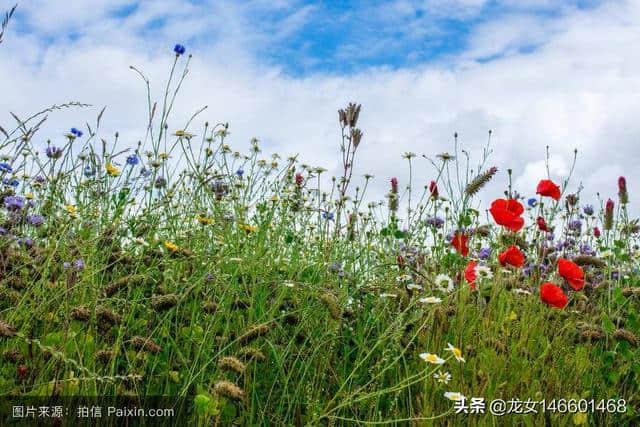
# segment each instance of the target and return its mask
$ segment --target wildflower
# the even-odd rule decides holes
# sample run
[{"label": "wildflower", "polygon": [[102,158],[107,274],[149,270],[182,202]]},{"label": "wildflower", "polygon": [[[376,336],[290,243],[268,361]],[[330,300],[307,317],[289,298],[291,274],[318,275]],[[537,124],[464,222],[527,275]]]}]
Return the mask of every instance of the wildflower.
[{"label": "wildflower", "polygon": [[594,214],[594,209],[592,205],[586,205],[583,207],[583,211],[586,215],[590,216]]},{"label": "wildflower", "polygon": [[444,152],[437,155],[435,156],[437,157],[444,162],[447,162],[455,159],[455,156],[452,155],[446,152]]},{"label": "wildflower", "polygon": [[33,246],[34,242],[31,238],[21,238],[16,242],[21,246],[23,246],[27,248],[31,248]]},{"label": "wildflower", "polygon": [[593,228],[593,233],[594,237],[599,238],[601,234],[600,230],[597,226]]},{"label": "wildflower", "polygon": [[238,177],[242,178],[244,173],[244,170],[241,168],[239,168],[235,173]]},{"label": "wildflower", "polygon": [[565,307],[568,303],[568,298],[564,293],[561,288],[552,283],[548,282],[542,284],[540,288],[540,294],[541,300],[547,304],[561,309]]},{"label": "wildflower", "polygon": [[453,281],[449,276],[442,274],[440,274],[436,276],[435,281],[436,286],[438,286],[441,290],[445,292],[449,292],[453,291],[454,287]]},{"label": "wildflower", "polygon": [[450,373],[446,372],[439,371],[433,374],[433,376],[436,381],[442,384],[448,384],[450,381],[452,377]]},{"label": "wildflower", "polygon": [[621,176],[618,179],[618,192],[620,204],[624,205],[628,203],[628,192],[625,177]]},{"label": "wildflower", "polygon": [[138,164],[139,163],[139,159],[137,155],[136,154],[132,154],[127,157],[126,162],[129,165],[134,166]]},{"label": "wildflower", "polygon": [[425,222],[432,227],[437,228],[441,228],[444,224],[444,219],[441,218],[436,216],[435,216],[428,218]]},{"label": "wildflower", "polygon": [[334,219],[334,215],[332,212],[326,211],[322,213],[323,220],[324,219],[328,221],[332,221]]},{"label": "wildflower", "polygon": [[610,199],[608,199],[606,203],[605,209],[604,228],[606,230],[611,230],[613,227],[613,220],[614,202]]},{"label": "wildflower", "polygon": [[479,252],[478,251],[478,256],[479,258],[484,260],[488,259],[491,255],[491,248],[485,247],[486,248],[481,248]]},{"label": "wildflower", "polygon": [[441,365],[445,363],[445,360],[439,357],[438,355],[430,353],[422,353],[418,356],[425,361],[430,363],[435,364]]},{"label": "wildflower", "polygon": [[179,56],[184,54],[186,50],[184,46],[180,44],[176,44],[173,49],[176,54],[176,56]]},{"label": "wildflower", "polygon": [[513,288],[512,291],[513,293],[523,295],[531,295],[531,292],[527,290],[518,288]]},{"label": "wildflower", "polygon": [[383,293],[379,295],[381,299],[382,298],[384,299],[387,298],[395,298],[398,296],[395,294],[387,293]]},{"label": "wildflower", "polygon": [[84,261],[81,259],[76,259],[74,262],[74,266],[77,270],[81,270],[84,269],[85,265]]},{"label": "wildflower", "polygon": [[116,177],[120,175],[120,171],[110,162],[108,164],[107,162],[106,168],[107,174],[113,177]]},{"label": "wildflower", "polygon": [[400,283],[406,283],[410,281],[411,280],[411,276],[407,274],[403,274],[399,276],[395,279]]},{"label": "wildflower", "polygon": [[477,265],[475,271],[476,269],[476,273],[477,277],[479,277],[483,279],[491,279],[493,276],[491,269],[489,267],[482,265]]},{"label": "wildflower", "polygon": [[201,216],[203,215],[198,215],[196,218],[198,222],[204,225],[210,225],[214,223],[213,219],[207,217]]},{"label": "wildflower", "polygon": [[174,253],[178,252],[180,250],[179,246],[171,242],[167,241],[165,241],[164,244],[165,248],[171,252]]},{"label": "wildflower", "polygon": [[437,199],[439,195],[437,184],[435,181],[431,181],[429,185],[429,189],[430,193],[432,199]]},{"label": "wildflower", "polygon": [[453,346],[452,344],[448,343],[447,346],[446,350],[451,351],[458,362],[465,362],[465,360],[462,356],[461,350],[458,348]]},{"label": "wildflower", "polygon": [[174,133],[174,137],[175,136],[182,138],[190,139],[194,137],[196,135],[187,132],[184,130],[178,130]]},{"label": "wildflower", "polygon": [[438,297],[431,296],[429,297],[424,297],[419,299],[420,304],[421,303],[430,304],[438,304],[442,302],[442,299]]},{"label": "wildflower", "polygon": [[76,206],[72,205],[65,205],[64,208],[69,214],[71,216],[75,218],[77,215],[77,210]]},{"label": "wildflower", "polygon": [[524,255],[516,245],[513,245],[498,255],[498,258],[501,265],[504,266],[508,264],[514,267],[519,268],[524,265]]},{"label": "wildflower", "polygon": [[525,211],[523,207],[516,199],[496,199],[491,205],[490,212],[497,224],[501,225],[515,232],[519,231],[524,225],[524,219],[519,216]]},{"label": "wildflower", "polygon": [[5,162],[1,162],[3,163],[0,163],[0,172],[9,173],[13,172],[12,166]]},{"label": "wildflower", "polygon": [[157,177],[154,183],[154,187],[158,189],[160,189],[166,187],[167,184],[167,180],[163,177]]},{"label": "wildflower", "polygon": [[538,216],[540,217],[537,217],[536,222],[540,230],[546,232],[550,232],[551,230],[549,229],[545,220],[542,216]]},{"label": "wildflower", "polygon": [[465,398],[465,396],[458,392],[445,392],[444,394],[445,398],[446,398],[453,401],[457,401],[464,400]]},{"label": "wildflower", "polygon": [[466,268],[465,269],[464,274],[465,278],[470,285],[472,289],[476,289],[475,281],[477,277],[476,270],[477,262],[473,261],[469,261]]},{"label": "wildflower", "polygon": [[582,223],[580,220],[576,219],[577,220],[570,221],[567,226],[570,230],[578,232],[581,231]]},{"label": "wildflower", "polygon": [[31,224],[32,226],[37,227],[41,226],[45,221],[45,219],[42,215],[34,214],[28,214],[26,218],[27,222]]},{"label": "wildflower", "polygon": [[82,136],[83,134],[83,132],[75,128],[71,128],[70,130],[70,134],[74,137],[78,137],[78,138]]},{"label": "wildflower", "polygon": [[527,203],[530,208],[534,208],[537,204],[537,199],[535,198],[529,198],[527,202]]},{"label": "wildflower", "polygon": [[54,159],[58,159],[62,156],[63,152],[63,150],[54,146],[48,146],[46,150],[46,154],[48,158]]},{"label": "wildflower", "polygon": [[542,196],[550,197],[557,201],[560,199],[561,192],[559,187],[554,183],[550,180],[541,180],[537,187],[536,194],[540,194]]},{"label": "wildflower", "polygon": [[5,197],[4,198],[4,204],[5,208],[9,211],[13,211],[13,212],[22,210],[24,208],[25,204],[25,200],[23,197],[19,196],[7,196]]},{"label": "wildflower", "polygon": [[2,181],[3,184],[9,186],[13,187],[17,187],[19,185],[19,181],[18,180],[14,178],[10,179],[8,178],[4,178]]},{"label": "wildflower", "polygon": [[453,237],[451,241],[451,245],[455,248],[458,253],[464,256],[468,256],[469,249],[467,245],[468,240],[468,236],[464,233],[456,232]]},{"label": "wildflower", "polygon": [[255,232],[259,230],[258,227],[251,225],[242,223],[238,225],[239,228],[249,233]]},{"label": "wildflower", "polygon": [[584,270],[575,263],[569,260],[562,258],[558,259],[558,271],[561,276],[568,281],[570,286],[575,290],[579,290],[583,287],[585,283],[584,276]]}]

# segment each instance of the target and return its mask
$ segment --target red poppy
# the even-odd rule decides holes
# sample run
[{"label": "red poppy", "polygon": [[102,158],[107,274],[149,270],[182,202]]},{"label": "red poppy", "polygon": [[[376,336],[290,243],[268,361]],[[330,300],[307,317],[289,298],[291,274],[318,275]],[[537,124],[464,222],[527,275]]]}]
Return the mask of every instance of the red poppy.
[{"label": "red poppy", "polygon": [[469,252],[469,249],[467,245],[468,240],[468,236],[463,233],[455,233],[451,241],[451,245],[455,248],[457,252],[464,256],[467,256]]},{"label": "red poppy", "polygon": [[554,183],[550,180],[541,180],[537,187],[536,194],[553,198],[555,200],[559,200],[561,193],[560,188]]},{"label": "red poppy", "polygon": [[564,293],[561,288],[552,283],[547,282],[540,286],[540,294],[541,300],[547,304],[561,309],[565,307],[568,302],[568,298]]},{"label": "red poppy", "polygon": [[524,219],[519,216],[524,212],[524,208],[521,203],[514,199],[497,199],[491,204],[491,208],[489,210],[497,224],[501,225],[515,232],[519,231],[524,225]]},{"label": "red poppy", "polygon": [[501,253],[500,253],[498,257],[499,261],[502,266],[509,265],[519,268],[524,265],[524,255],[516,245],[512,245],[507,249]]},{"label": "red poppy", "polygon": [[437,199],[439,195],[438,189],[437,185],[435,181],[431,181],[429,186],[429,190],[432,198],[435,199]]},{"label": "red poppy", "polygon": [[584,270],[575,263],[569,260],[562,258],[558,259],[558,271],[561,276],[568,281],[569,285],[575,290],[579,290],[583,287],[585,283],[584,276]]},{"label": "red poppy", "polygon": [[542,216],[539,216],[536,221],[538,226],[540,230],[546,232],[550,232],[551,230],[549,229],[545,220]]},{"label": "red poppy", "polygon": [[472,289],[476,289],[475,281],[477,277],[476,272],[476,270],[477,262],[473,261],[469,261],[465,270],[464,273],[465,278],[470,285]]}]

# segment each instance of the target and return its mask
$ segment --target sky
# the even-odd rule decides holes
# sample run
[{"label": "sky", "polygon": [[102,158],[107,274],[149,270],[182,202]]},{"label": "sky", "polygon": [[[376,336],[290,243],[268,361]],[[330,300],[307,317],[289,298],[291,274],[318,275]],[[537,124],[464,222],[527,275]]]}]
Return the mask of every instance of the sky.
[{"label": "sky", "polygon": [[[579,154],[568,192],[583,186],[582,203],[599,204],[598,197],[617,199],[617,177],[627,176],[632,210],[639,213],[640,151],[640,49],[640,1],[636,0],[394,0],[382,1],[214,0],[181,1],[81,0],[29,0],[21,2],[0,46],[0,125],[10,127],[10,111],[23,117],[51,105],[75,100],[91,104],[90,108],[53,113],[37,138],[61,140],[70,127],[92,122],[105,105],[101,137],[111,139],[117,129],[122,144],[133,147],[144,135],[146,120],[146,86],[128,66],[135,65],[150,78],[154,99],[160,99],[173,58],[173,44],[181,42],[192,56],[190,70],[169,125],[180,130],[195,111],[206,105],[208,109],[195,121],[191,132],[199,134],[205,121],[230,123],[230,145],[244,151],[255,136],[266,153],[298,154],[302,162],[328,169],[330,174],[340,175],[339,130],[336,111],[350,102],[362,103],[359,126],[365,132],[355,160],[355,185],[362,184],[364,173],[373,174],[370,197],[383,198],[392,176],[405,186],[410,176],[402,153],[414,152],[412,175],[414,186],[421,187],[435,177],[433,167],[421,156],[453,151],[453,133],[476,165],[491,129],[493,153],[486,166],[497,166],[500,172],[480,196],[487,201],[500,196],[508,181],[506,169],[512,169],[514,188],[524,196],[533,196],[538,179],[546,178],[545,157],[549,145],[551,178],[561,183],[569,174],[575,149]],[[0,0],[0,10],[8,10],[14,3]]]}]

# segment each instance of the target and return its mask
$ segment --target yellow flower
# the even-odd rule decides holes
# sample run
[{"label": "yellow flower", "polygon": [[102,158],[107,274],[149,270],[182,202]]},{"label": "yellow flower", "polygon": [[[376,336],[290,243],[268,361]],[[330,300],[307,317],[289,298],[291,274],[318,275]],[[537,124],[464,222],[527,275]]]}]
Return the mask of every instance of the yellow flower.
[{"label": "yellow flower", "polygon": [[518,318],[517,314],[513,311],[511,311],[511,312],[507,318],[508,320],[513,321],[517,320]]},{"label": "yellow flower", "polygon": [[31,192],[29,192],[25,194],[25,198],[30,200],[33,199],[34,199],[34,194]]},{"label": "yellow flower", "polygon": [[76,206],[72,205],[65,205],[65,209],[70,215],[71,216],[75,218],[77,215],[77,210]]},{"label": "yellow flower", "polygon": [[106,168],[107,174],[113,177],[116,177],[120,175],[120,172],[111,162],[107,163]]},{"label": "yellow flower", "polygon": [[214,223],[213,219],[199,215],[196,218],[198,222],[204,225],[210,225]]},{"label": "yellow flower", "polygon": [[241,223],[240,225],[239,223],[239,228],[248,232],[254,232],[258,231],[258,227],[247,224],[245,224]]},{"label": "yellow flower", "polygon": [[174,134],[174,136],[181,137],[188,139],[190,139],[196,135],[194,135],[185,131],[186,130],[177,130]]},{"label": "yellow flower", "polygon": [[167,241],[165,241],[164,244],[165,248],[171,252],[175,252],[174,253],[180,250],[179,246],[171,242]]},{"label": "yellow flower", "polygon": [[161,153],[160,154],[159,152],[158,157],[164,160],[168,159],[169,158],[169,154],[165,152]]},{"label": "yellow flower", "polygon": [[460,362],[465,362],[465,360],[462,356],[461,350],[458,348],[453,346],[452,344],[448,343],[446,350],[451,351],[456,359],[457,360]]},{"label": "yellow flower", "polygon": [[273,202],[276,202],[280,200],[280,199],[277,195],[273,195],[271,198],[272,203]]}]

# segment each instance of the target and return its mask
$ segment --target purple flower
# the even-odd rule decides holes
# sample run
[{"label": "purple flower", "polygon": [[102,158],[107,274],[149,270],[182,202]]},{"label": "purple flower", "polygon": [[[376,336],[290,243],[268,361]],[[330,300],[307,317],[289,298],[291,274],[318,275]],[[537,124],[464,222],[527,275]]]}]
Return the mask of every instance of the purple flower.
[{"label": "purple flower", "polygon": [[35,182],[39,184],[42,184],[46,182],[46,180],[43,176],[39,175],[35,178]]},{"label": "purple flower", "polygon": [[583,211],[586,215],[590,216],[594,214],[594,209],[592,205],[587,205],[583,207]]},{"label": "purple flower", "polygon": [[71,263],[66,261],[63,264],[63,268],[65,269],[69,269],[71,267]]},{"label": "purple flower", "polygon": [[63,150],[54,146],[48,146],[46,150],[46,153],[47,157],[54,159],[58,159],[62,156],[63,152]]},{"label": "purple flower", "polygon": [[573,231],[577,231],[577,232],[581,231],[582,223],[580,220],[576,219],[577,220],[570,221],[568,224],[568,228]]},{"label": "purple flower", "polygon": [[209,281],[213,281],[215,278],[214,274],[210,273],[207,273],[205,277],[206,280]]},{"label": "purple flower", "polygon": [[74,263],[74,267],[78,270],[80,270],[84,269],[85,265],[83,260],[81,259],[76,259]]},{"label": "purple flower", "polygon": [[427,225],[428,225],[435,228],[441,228],[444,224],[444,219],[441,218],[436,216],[435,216],[428,218],[426,221]]},{"label": "purple flower", "polygon": [[32,239],[28,238],[20,238],[22,239],[18,239],[17,243],[21,246],[23,246],[27,248],[31,248],[33,246],[34,242]]},{"label": "purple flower", "polygon": [[12,179],[4,178],[3,180],[2,178],[2,183],[5,185],[13,187],[17,187],[19,185],[19,181],[18,180],[14,178]]},{"label": "purple flower", "polygon": [[491,249],[489,248],[483,248],[479,251],[478,256],[479,258],[485,260],[489,258],[491,254]]},{"label": "purple flower", "polygon": [[42,215],[36,214],[29,214],[31,215],[27,215],[26,219],[32,226],[37,227],[41,226],[45,221],[45,219]]},{"label": "purple flower", "polygon": [[7,229],[3,227],[0,226],[0,235],[6,235],[7,231]]},{"label": "purple flower", "polygon": [[157,177],[155,181],[154,186],[159,189],[162,188],[163,188],[167,185],[167,181],[165,178],[161,177]]},{"label": "purple flower", "polygon": [[25,200],[23,197],[17,196],[6,196],[4,199],[4,204],[6,209],[10,211],[19,211],[23,209],[25,204]]}]

